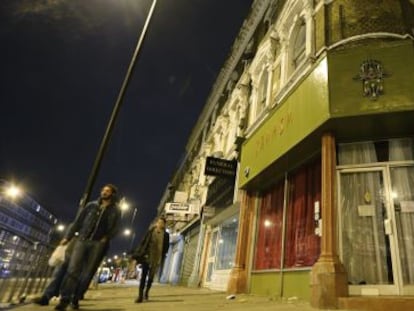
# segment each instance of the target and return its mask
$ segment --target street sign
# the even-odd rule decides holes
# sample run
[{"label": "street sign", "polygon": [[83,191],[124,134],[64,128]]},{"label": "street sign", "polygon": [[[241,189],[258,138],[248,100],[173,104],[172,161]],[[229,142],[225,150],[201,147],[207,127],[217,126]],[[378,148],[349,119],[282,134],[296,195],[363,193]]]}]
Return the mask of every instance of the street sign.
[{"label": "street sign", "polygon": [[183,203],[177,202],[169,202],[171,203],[166,203],[165,208],[165,213],[168,214],[177,214],[181,215],[188,214],[198,214],[200,213],[198,204]]},{"label": "street sign", "polygon": [[228,160],[217,158],[211,157],[207,157],[206,162],[204,174],[207,175],[224,177],[229,178],[235,178],[236,174],[237,166],[237,161],[235,160]]}]

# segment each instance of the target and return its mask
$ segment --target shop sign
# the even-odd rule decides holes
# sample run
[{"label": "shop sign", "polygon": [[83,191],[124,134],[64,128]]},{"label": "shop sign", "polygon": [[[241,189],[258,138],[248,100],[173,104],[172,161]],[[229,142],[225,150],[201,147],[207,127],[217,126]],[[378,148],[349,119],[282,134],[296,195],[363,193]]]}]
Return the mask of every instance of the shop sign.
[{"label": "shop sign", "polygon": [[170,214],[177,214],[181,215],[190,214],[198,214],[200,213],[198,204],[189,203],[169,202],[171,203],[166,203],[165,208],[165,213]]},{"label": "shop sign", "polygon": [[206,162],[204,174],[206,175],[223,177],[230,178],[235,178],[236,174],[237,165],[237,161],[235,160],[228,160],[212,157],[207,157]]}]

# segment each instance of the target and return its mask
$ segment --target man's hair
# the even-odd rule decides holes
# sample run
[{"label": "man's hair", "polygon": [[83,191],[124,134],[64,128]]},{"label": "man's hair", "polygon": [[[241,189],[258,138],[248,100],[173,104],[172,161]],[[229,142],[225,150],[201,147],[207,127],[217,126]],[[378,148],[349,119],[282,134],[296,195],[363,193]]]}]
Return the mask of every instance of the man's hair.
[{"label": "man's hair", "polygon": [[111,189],[113,194],[116,195],[118,192],[118,188],[113,184],[106,184],[102,187],[104,188],[105,187],[109,187]]},{"label": "man's hair", "polygon": [[118,204],[119,200],[118,193],[118,188],[113,184],[105,184],[102,188],[102,189],[106,187],[110,188],[112,192],[111,199],[110,199],[112,203],[117,204]]}]

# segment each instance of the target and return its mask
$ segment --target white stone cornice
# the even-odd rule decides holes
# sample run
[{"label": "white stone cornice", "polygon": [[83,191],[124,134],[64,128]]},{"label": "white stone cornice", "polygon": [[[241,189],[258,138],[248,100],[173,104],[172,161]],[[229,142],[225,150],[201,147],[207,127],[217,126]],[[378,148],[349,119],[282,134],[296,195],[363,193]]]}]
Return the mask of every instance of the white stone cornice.
[{"label": "white stone cornice", "polygon": [[383,32],[379,32],[375,33],[369,33],[361,35],[353,36],[337,42],[334,44],[326,48],[329,50],[337,48],[338,46],[345,45],[352,42],[355,42],[368,39],[385,39],[389,38],[398,39],[409,39],[414,40],[413,36],[409,34],[402,35],[393,33]]}]

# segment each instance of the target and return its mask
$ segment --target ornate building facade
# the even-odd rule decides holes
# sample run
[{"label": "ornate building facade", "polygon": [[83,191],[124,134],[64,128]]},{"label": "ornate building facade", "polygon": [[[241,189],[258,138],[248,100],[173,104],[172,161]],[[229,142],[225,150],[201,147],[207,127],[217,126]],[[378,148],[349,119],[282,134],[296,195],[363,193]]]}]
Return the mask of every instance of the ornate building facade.
[{"label": "ornate building facade", "polygon": [[[173,270],[180,275],[182,283],[225,289],[231,293],[246,292],[283,297],[297,297],[310,300],[313,306],[321,308],[353,307],[351,296],[380,298],[384,296],[403,297],[414,295],[413,259],[414,255],[414,133],[412,123],[414,115],[414,5],[412,1],[290,0],[281,1],[255,0],[188,141],[182,165],[171,181],[159,208],[162,213],[166,202],[171,202],[176,191],[187,193],[187,202],[198,206],[199,212],[178,219],[170,214],[170,224],[185,241],[181,258]],[[207,157],[238,162],[234,179],[204,174]]]}]

